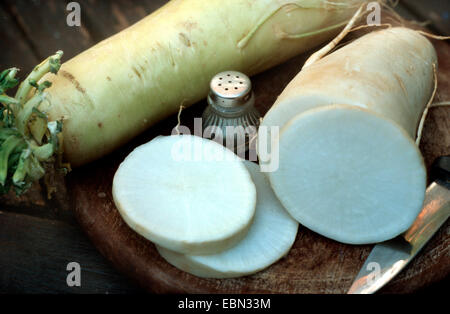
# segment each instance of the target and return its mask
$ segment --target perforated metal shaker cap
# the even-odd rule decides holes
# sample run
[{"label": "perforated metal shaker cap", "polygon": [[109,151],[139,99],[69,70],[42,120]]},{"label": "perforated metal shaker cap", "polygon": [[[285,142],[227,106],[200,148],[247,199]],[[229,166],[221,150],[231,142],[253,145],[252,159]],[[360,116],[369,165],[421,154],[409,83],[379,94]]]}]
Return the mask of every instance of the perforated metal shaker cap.
[{"label": "perforated metal shaker cap", "polygon": [[208,103],[224,111],[235,112],[244,107],[250,102],[252,106],[254,102],[251,81],[245,74],[234,71],[226,71],[218,74],[213,77],[210,83],[210,92],[208,98]]}]

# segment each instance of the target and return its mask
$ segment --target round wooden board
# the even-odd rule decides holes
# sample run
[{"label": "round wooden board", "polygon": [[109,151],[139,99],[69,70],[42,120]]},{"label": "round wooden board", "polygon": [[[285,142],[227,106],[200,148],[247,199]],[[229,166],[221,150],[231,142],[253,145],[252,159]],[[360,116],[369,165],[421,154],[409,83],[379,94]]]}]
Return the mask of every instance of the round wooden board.
[{"label": "round wooden board", "polygon": [[[171,117],[147,132],[115,153],[90,165],[77,169],[66,178],[73,205],[79,221],[96,246],[120,271],[133,278],[149,291],[159,293],[346,293],[373,246],[354,246],[342,244],[325,238],[301,226],[295,244],[287,256],[264,271],[244,278],[222,280],[197,278],[173,267],[160,257],[152,243],[132,231],[122,219],[115,206],[111,196],[112,178],[119,164],[133,148],[150,140],[160,134],[168,135],[176,124],[176,117]],[[415,291],[432,283],[446,279],[450,272],[450,223],[447,222],[408,267],[383,289],[382,292],[405,293]],[[272,104],[284,87],[300,70],[305,58],[301,56],[253,78],[257,107],[264,114]],[[425,127],[421,148],[428,168],[436,157],[450,154],[450,107],[431,108]],[[450,52],[448,43],[434,41],[439,57],[439,87],[436,101],[450,100]],[[182,113],[182,124],[193,127],[193,118],[201,116],[206,103],[200,103]]]}]

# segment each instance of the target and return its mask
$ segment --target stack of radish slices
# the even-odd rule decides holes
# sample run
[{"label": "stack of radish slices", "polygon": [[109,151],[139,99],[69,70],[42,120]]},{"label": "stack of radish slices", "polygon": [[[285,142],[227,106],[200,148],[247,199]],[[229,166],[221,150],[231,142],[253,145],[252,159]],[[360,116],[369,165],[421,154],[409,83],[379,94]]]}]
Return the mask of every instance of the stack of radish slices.
[{"label": "stack of radish slices", "polygon": [[284,209],[274,194],[267,179],[256,164],[239,159],[234,153],[213,141],[189,135],[159,137],[135,149],[121,164],[114,177],[113,188],[114,201],[123,218],[132,229],[149,240],[155,243],[160,254],[171,264],[187,272],[200,277],[215,278],[228,278],[248,275],[264,269],[274,263],[288,253],[295,240],[298,228],[298,224]]}]

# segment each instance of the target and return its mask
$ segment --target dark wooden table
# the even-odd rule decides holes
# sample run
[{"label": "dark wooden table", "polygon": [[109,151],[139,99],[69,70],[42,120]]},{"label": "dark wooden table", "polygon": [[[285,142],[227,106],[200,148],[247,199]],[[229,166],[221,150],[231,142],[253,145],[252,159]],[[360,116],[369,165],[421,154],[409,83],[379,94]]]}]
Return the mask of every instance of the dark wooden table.
[{"label": "dark wooden table", "polygon": [[[0,197],[0,293],[139,293],[144,292],[136,284],[116,271],[91,243],[79,226],[70,208],[56,198],[47,202],[45,192],[37,185],[28,195],[17,200],[10,197]],[[144,17],[165,3],[165,0],[78,0],[81,7],[81,27],[69,27],[66,22],[68,0],[1,0],[0,5],[0,70],[13,66],[21,68],[23,72],[22,77],[44,58],[58,50],[64,50],[66,60]],[[450,35],[450,2],[441,0],[403,0],[396,10],[404,17],[421,21],[430,20],[430,30],[443,35]],[[81,266],[81,287],[69,287],[65,281],[69,272],[65,269],[70,262],[78,262]],[[449,282],[441,282],[421,292],[433,292],[446,288]]]}]

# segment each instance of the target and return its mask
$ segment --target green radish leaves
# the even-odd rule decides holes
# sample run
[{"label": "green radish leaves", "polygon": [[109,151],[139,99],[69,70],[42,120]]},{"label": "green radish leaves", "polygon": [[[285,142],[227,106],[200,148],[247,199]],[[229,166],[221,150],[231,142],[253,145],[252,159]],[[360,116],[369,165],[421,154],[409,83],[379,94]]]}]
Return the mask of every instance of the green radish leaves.
[{"label": "green radish leaves", "polygon": [[5,91],[9,89],[13,88],[17,86],[19,82],[20,81],[14,77],[18,70],[19,69],[13,68],[5,70],[0,74],[0,95],[4,94]]},{"label": "green radish leaves", "polygon": [[61,66],[60,59],[61,58],[49,58],[50,72],[56,75],[59,70]]},{"label": "green radish leaves", "polygon": [[43,76],[49,72],[55,74],[60,70],[62,53],[59,51],[36,67],[28,77],[23,81],[14,97],[9,96],[5,93],[19,85],[19,80],[15,77],[18,71],[17,67],[8,69],[0,73],[0,194],[8,193],[12,187],[18,195],[23,193],[36,181],[42,178],[46,173],[45,168],[57,162],[56,166],[61,168],[62,138],[62,121],[48,121],[48,115],[40,110],[38,105],[47,100],[45,89],[52,87],[50,81],[39,82]]}]

